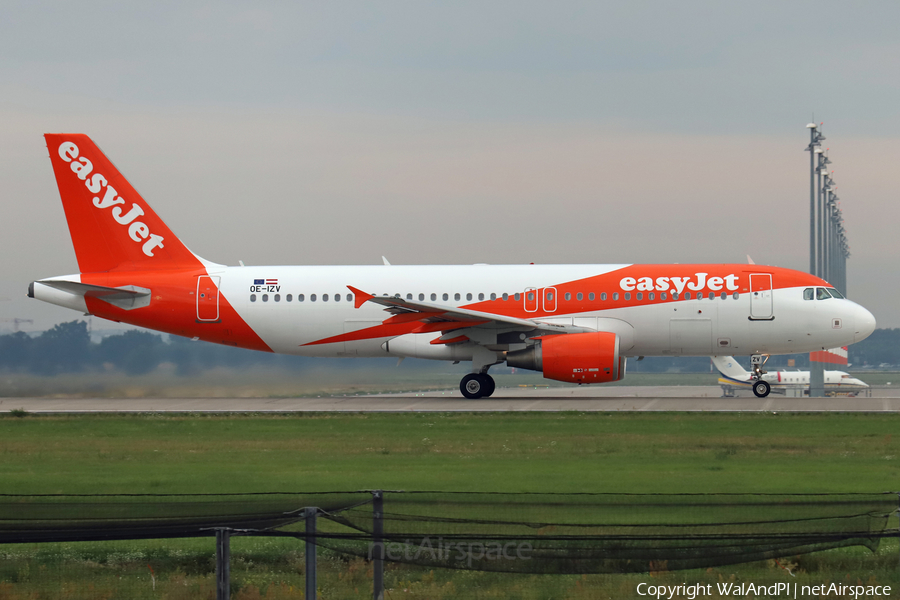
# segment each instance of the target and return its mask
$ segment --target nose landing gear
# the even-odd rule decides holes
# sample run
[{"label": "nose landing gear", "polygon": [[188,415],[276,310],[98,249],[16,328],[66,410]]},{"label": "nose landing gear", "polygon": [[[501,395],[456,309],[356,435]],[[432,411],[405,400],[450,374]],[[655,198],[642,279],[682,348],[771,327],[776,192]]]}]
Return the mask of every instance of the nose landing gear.
[{"label": "nose landing gear", "polygon": [[755,354],[751,356],[751,364],[753,371],[751,378],[751,382],[753,392],[757,397],[762,398],[767,397],[771,390],[770,384],[761,378],[766,372],[762,368],[767,361],[769,357],[768,355]]},{"label": "nose landing gear", "polygon": [[468,399],[478,399],[484,397],[490,397],[493,393],[495,389],[495,383],[492,377],[486,373],[470,373],[463,377],[460,384],[460,390],[464,397]]}]

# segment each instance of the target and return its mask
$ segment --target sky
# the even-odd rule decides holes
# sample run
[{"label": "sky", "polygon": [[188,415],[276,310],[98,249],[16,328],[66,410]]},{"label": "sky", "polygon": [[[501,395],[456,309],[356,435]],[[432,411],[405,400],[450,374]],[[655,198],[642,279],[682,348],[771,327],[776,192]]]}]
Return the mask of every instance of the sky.
[{"label": "sky", "polygon": [[531,2],[180,2],[6,1],[0,23],[0,245],[0,332],[12,330],[11,318],[32,319],[21,330],[42,330],[80,315],[24,297],[31,280],[78,271],[42,133],[76,132],[89,134],[178,236],[198,255],[226,264],[380,264],[384,255],[394,264],[516,263],[700,263],[747,262],[808,270],[809,166],[807,122],[822,122],[852,253],[848,263],[848,295],[874,312],[880,327],[900,327],[897,176],[900,159],[900,5],[896,2]]}]

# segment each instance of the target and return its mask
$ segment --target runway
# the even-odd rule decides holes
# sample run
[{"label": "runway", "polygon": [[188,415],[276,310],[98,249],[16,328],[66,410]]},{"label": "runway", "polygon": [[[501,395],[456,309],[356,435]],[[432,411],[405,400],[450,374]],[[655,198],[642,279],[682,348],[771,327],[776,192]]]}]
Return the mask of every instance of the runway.
[{"label": "runway", "polygon": [[592,388],[586,386],[551,388],[499,388],[490,399],[467,400],[456,390],[375,395],[333,396],[284,398],[0,398],[0,413],[18,409],[33,413],[191,413],[383,412],[388,413],[421,412],[616,412],[629,411],[642,412],[900,412],[900,398],[895,390],[873,390],[873,397],[791,398],[773,394],[764,399],[749,396],[722,398],[719,386],[644,387],[628,386]]}]

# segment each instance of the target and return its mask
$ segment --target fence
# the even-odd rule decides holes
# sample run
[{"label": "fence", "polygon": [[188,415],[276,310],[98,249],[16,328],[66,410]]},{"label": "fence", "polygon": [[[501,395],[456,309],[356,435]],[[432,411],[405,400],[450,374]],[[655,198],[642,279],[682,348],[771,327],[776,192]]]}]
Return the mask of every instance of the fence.
[{"label": "fence", "polygon": [[382,598],[384,560],[444,568],[525,573],[631,573],[702,568],[796,555],[847,546],[863,546],[874,551],[883,538],[900,537],[897,529],[888,529],[889,518],[899,511],[897,492],[840,494],[678,494],[417,492],[384,492],[379,490],[350,492],[160,495],[0,495],[0,543],[143,539],[216,536],[218,598],[228,598],[229,539],[234,535],[287,536],[306,542],[306,597],[316,598],[316,546],[372,560],[374,598]]}]

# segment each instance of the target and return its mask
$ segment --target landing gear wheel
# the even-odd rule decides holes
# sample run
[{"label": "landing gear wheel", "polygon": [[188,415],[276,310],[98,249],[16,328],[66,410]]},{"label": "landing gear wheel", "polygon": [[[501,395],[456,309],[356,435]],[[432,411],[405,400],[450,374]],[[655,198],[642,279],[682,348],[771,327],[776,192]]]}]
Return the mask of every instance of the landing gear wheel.
[{"label": "landing gear wheel", "polygon": [[471,373],[463,377],[460,384],[460,392],[468,399],[478,399],[484,397],[490,397],[493,393],[495,389],[495,383],[492,377],[486,374],[478,373]]},{"label": "landing gear wheel", "polygon": [[460,384],[460,390],[464,397],[468,399],[478,399],[484,396],[487,389],[486,382],[481,374],[470,373],[463,377]]},{"label": "landing gear wheel", "polygon": [[753,383],[752,388],[755,395],[760,398],[764,398],[768,396],[771,390],[770,385],[767,381],[759,380]]}]

